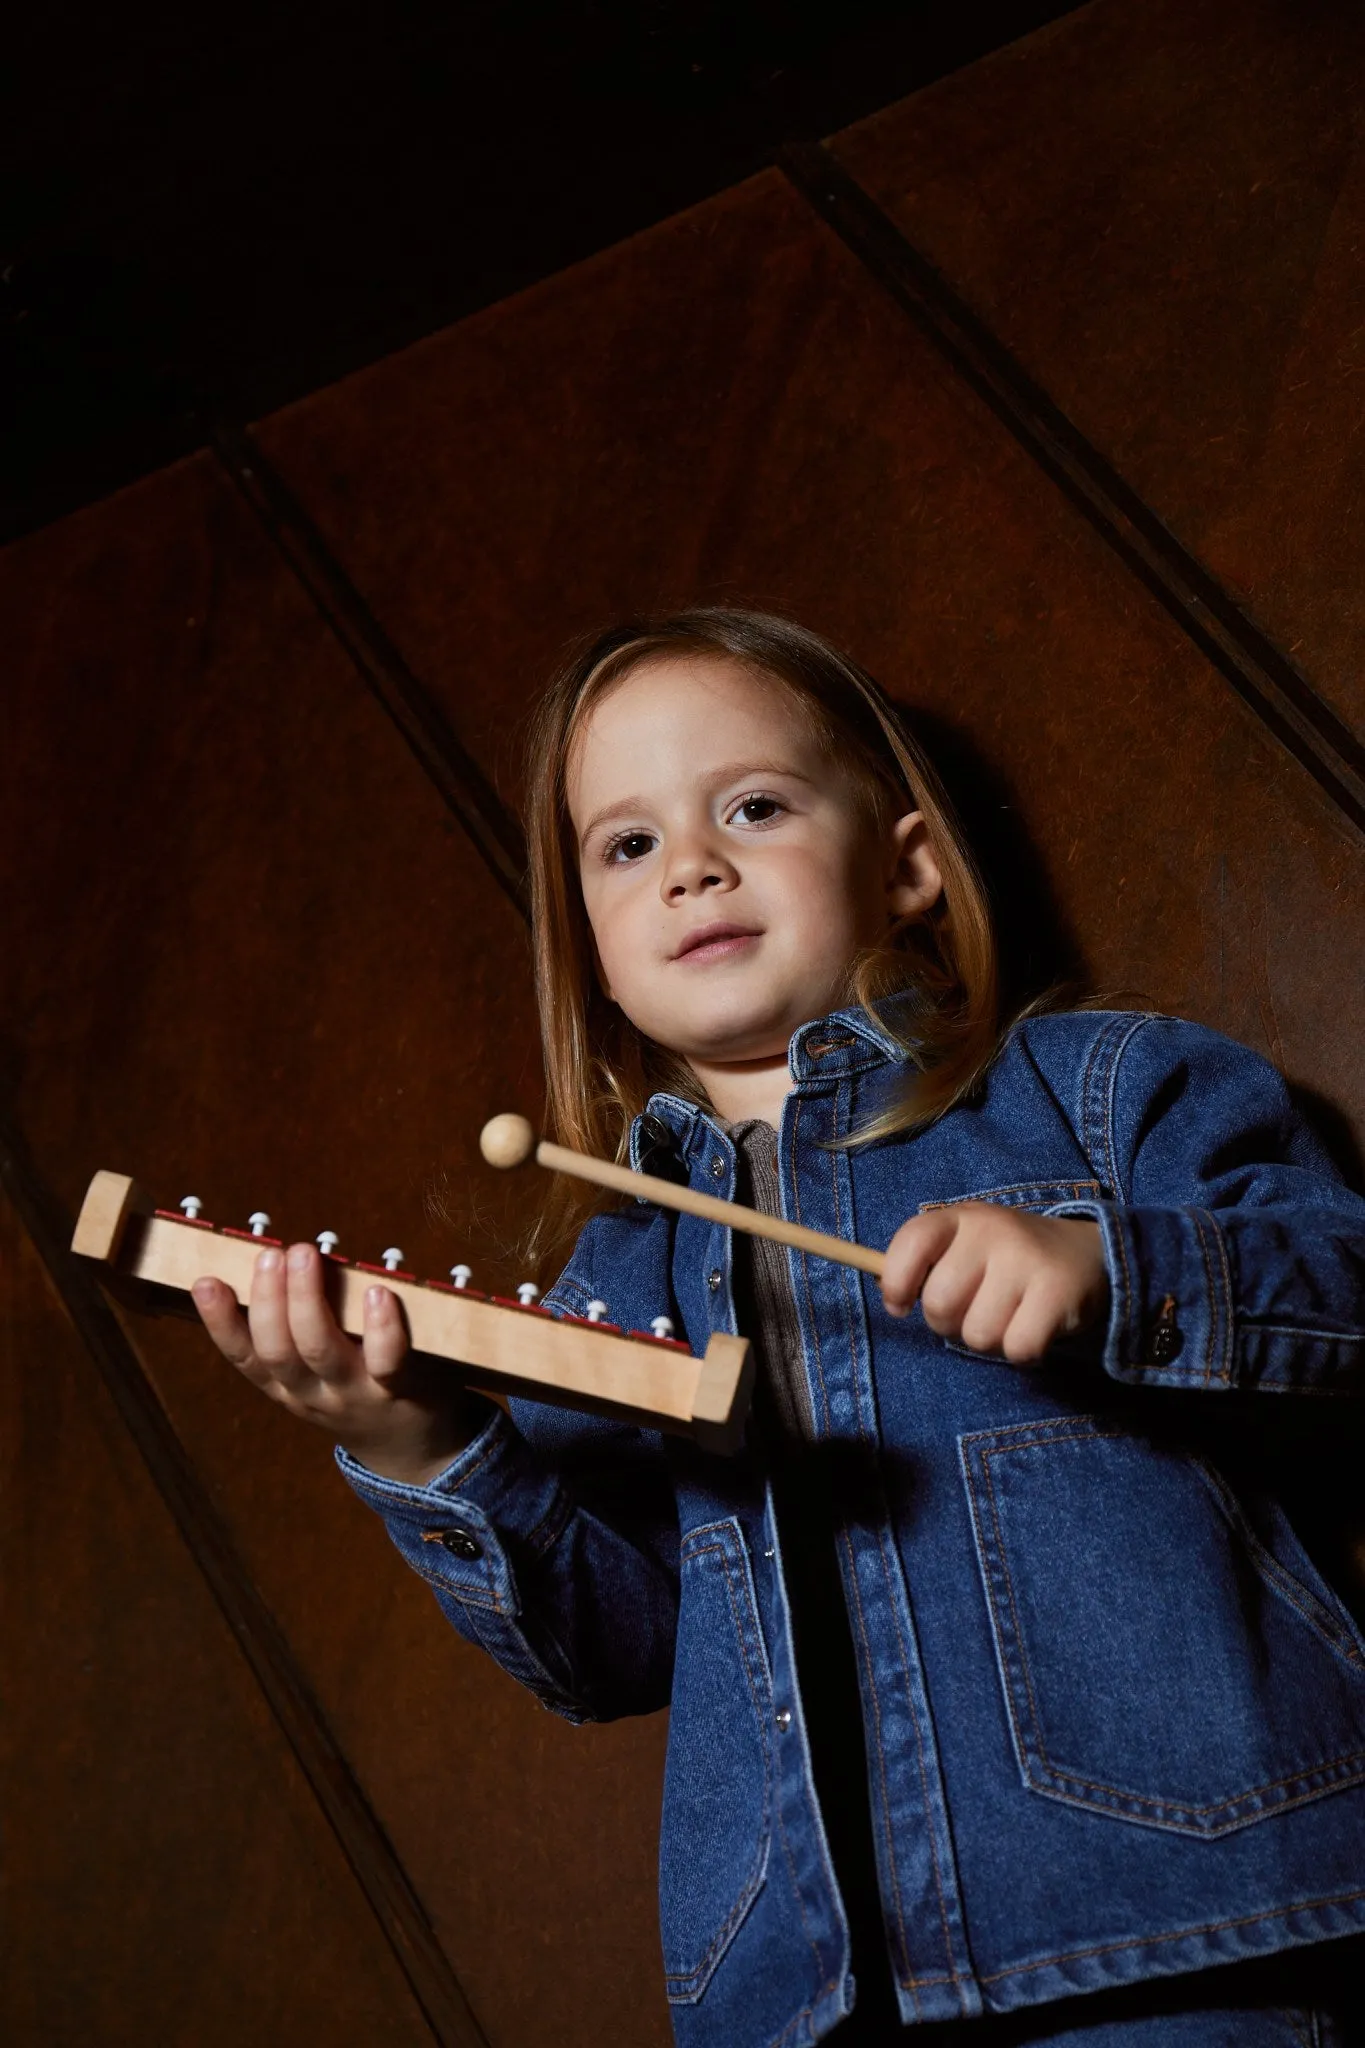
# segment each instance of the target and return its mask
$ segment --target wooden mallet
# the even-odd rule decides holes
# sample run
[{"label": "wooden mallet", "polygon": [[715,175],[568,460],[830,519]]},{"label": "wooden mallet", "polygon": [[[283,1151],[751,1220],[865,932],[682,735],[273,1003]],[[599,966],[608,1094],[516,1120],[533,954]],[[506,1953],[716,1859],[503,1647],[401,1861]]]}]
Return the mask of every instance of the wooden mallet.
[{"label": "wooden mallet", "polygon": [[768,1214],[539,1139],[528,1119],[515,1113],[503,1113],[486,1122],[479,1141],[484,1159],[496,1168],[513,1169],[533,1159],[544,1168],[574,1176],[626,1195],[641,1197],[659,1205],[735,1228],[882,1277],[885,1254]]}]

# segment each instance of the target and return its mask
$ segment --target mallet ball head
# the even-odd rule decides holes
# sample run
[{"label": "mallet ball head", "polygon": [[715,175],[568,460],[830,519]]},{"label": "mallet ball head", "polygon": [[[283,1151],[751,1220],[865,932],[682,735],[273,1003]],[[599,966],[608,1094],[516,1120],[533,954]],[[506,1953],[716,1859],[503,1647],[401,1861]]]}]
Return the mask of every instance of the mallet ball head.
[{"label": "mallet ball head", "polygon": [[483,1157],[489,1164],[502,1169],[511,1169],[525,1164],[533,1155],[536,1143],[535,1131],[529,1120],[515,1113],[503,1113],[492,1118],[483,1127],[480,1138],[480,1146]]}]

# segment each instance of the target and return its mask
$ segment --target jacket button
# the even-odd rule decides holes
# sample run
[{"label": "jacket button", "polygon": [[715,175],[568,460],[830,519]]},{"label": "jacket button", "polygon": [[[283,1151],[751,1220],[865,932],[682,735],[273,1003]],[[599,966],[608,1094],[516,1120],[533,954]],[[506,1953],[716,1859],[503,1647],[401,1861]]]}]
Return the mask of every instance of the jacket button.
[{"label": "jacket button", "polygon": [[1174,1360],[1183,1348],[1183,1336],[1177,1323],[1175,1298],[1168,1294],[1164,1300],[1152,1335],[1151,1348],[1152,1362],[1162,1367]]},{"label": "jacket button", "polygon": [[724,1177],[725,1171],[724,1159],[716,1155],[710,1162],[710,1172],[713,1179],[720,1180]]},{"label": "jacket button", "polygon": [[780,1732],[786,1732],[791,1726],[793,1717],[790,1708],[782,1707],[776,1714],[775,1718],[777,1727]]},{"label": "jacket button", "polygon": [[722,1280],[721,1270],[717,1268],[711,1270],[707,1277],[707,1286],[713,1293],[719,1290]]},{"label": "jacket button", "polygon": [[644,1173],[677,1184],[686,1185],[689,1178],[687,1167],[679,1152],[676,1140],[669,1126],[656,1116],[647,1113],[640,1119],[640,1168]]},{"label": "jacket button", "polygon": [[441,1531],[438,1538],[442,1546],[454,1555],[466,1561],[472,1561],[482,1557],[484,1547],[469,1530],[461,1527],[456,1527]]}]

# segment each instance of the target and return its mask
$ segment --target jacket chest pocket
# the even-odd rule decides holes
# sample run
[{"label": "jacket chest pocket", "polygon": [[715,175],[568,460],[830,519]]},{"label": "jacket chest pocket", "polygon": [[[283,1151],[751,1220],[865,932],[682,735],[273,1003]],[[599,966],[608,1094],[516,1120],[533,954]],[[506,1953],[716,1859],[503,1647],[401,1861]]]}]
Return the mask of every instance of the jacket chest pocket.
[{"label": "jacket chest pocket", "polygon": [[661,1922],[669,2001],[685,2004],[699,1999],[765,1882],[771,1837],[773,1704],[771,1680],[759,1628],[748,1555],[738,1521],[726,1520],[691,1531],[682,1544],[679,1620],[664,1793],[660,1877]]},{"label": "jacket chest pocket", "polygon": [[920,1204],[917,1213],[925,1213],[970,1202],[986,1202],[1002,1207],[1023,1209],[1038,1212],[1069,1202],[1105,1199],[1106,1192],[1097,1180],[1074,1180],[1021,1182],[998,1185],[952,1198],[928,1200]]},{"label": "jacket chest pocket", "polygon": [[1112,1418],[1076,1416],[966,1436],[959,1441],[976,1545],[1013,1744],[1024,1782],[1036,1792],[1093,1811],[1194,1836],[1215,1837],[1365,1778],[1365,1643],[1276,1508],[1258,1509],[1256,1529],[1216,1469],[1201,1457],[1116,1428]]}]

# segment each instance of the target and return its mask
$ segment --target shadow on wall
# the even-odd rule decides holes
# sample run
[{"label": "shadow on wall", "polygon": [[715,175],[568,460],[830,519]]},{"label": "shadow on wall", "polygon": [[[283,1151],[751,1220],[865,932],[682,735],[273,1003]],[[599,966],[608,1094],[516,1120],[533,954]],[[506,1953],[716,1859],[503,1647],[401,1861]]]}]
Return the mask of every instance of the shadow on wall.
[{"label": "shadow on wall", "polygon": [[[1082,944],[1055,892],[1045,863],[1022,819],[1009,778],[961,731],[937,714],[900,706],[910,727],[940,772],[983,873],[989,893],[1000,946],[1003,1014],[1008,1015],[1051,991],[1064,1003],[1096,997],[1117,1007],[1157,1007],[1149,993],[1129,987],[1096,991]],[[1342,1179],[1356,1192],[1365,1194],[1365,1154],[1347,1116],[1338,1105],[1313,1086],[1286,1076],[1297,1111],[1317,1136]]]},{"label": "shadow on wall", "polygon": [[[1088,963],[1077,934],[1060,903],[1042,857],[1024,823],[1009,779],[961,730],[937,714],[900,705],[908,726],[940,773],[986,882],[999,943],[1003,1013],[1008,1016],[1052,989],[1074,1003],[1093,991]],[[1139,991],[1124,990],[1122,1000],[1135,1003],[1145,1000]]]}]

